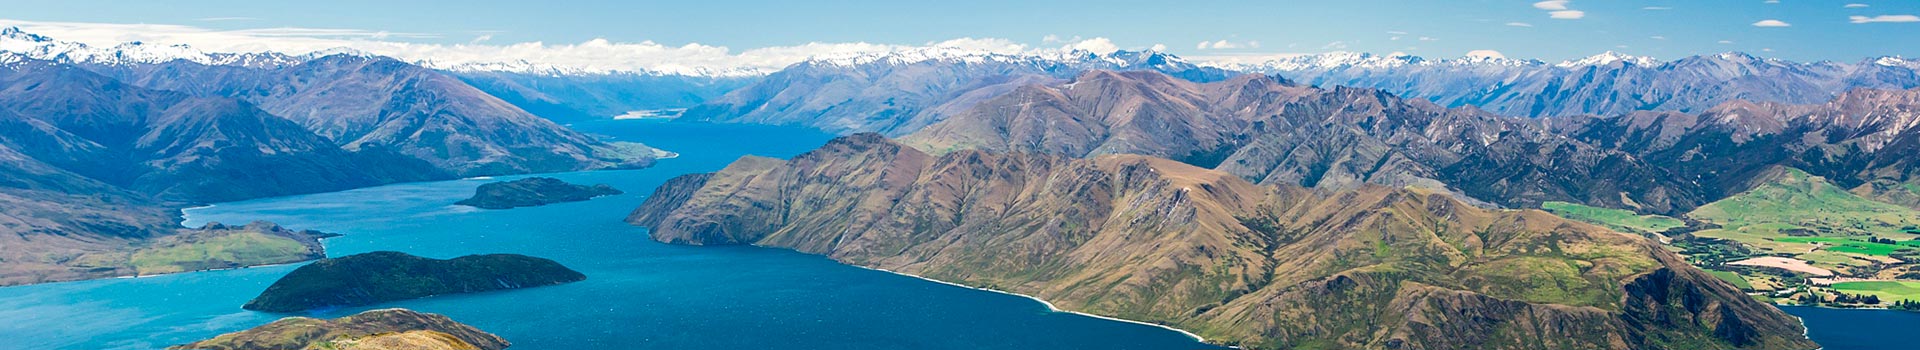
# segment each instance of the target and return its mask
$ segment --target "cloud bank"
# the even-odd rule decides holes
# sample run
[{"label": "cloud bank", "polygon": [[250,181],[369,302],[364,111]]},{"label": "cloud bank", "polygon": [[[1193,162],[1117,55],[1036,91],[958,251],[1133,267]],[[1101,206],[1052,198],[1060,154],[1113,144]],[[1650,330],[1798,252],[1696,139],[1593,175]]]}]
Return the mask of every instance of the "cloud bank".
[{"label": "cloud bank", "polygon": [[1881,15],[1872,17],[1864,16],[1850,16],[1849,21],[1854,24],[1873,23],[1897,23],[1920,22],[1920,16],[1910,15]]}]

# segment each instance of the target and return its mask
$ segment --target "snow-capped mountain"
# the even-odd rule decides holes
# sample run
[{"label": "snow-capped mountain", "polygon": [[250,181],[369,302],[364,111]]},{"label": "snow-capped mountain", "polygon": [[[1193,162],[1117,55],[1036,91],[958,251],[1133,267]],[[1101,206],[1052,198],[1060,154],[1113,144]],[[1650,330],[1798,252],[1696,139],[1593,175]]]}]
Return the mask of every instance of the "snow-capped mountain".
[{"label": "snow-capped mountain", "polygon": [[1613,51],[1608,51],[1600,54],[1577,60],[1568,60],[1555,65],[1556,67],[1567,68],[1572,68],[1586,66],[1602,66],[1617,63],[1624,63],[1644,66],[1657,65],[1661,62],[1653,58],[1645,56],[1637,56],[1624,54]]},{"label": "snow-capped mountain", "polygon": [[209,65],[232,65],[256,67],[274,66],[301,62],[302,58],[279,53],[209,53],[184,45],[159,45],[140,42],[130,42],[110,47],[97,47],[78,42],[62,41],[41,35],[26,32],[16,27],[0,28],[0,51],[16,53],[27,58],[74,64],[88,64],[118,66],[141,64],[156,64],[174,61],[186,61]]},{"label": "snow-capped mountain", "polygon": [[1855,63],[1817,62],[1807,63],[1760,57],[1735,52],[1688,57],[1667,61],[1613,52],[1552,64],[1539,61],[1488,57],[1468,57],[1434,60],[1402,55],[1380,56],[1362,53],[1339,52],[1291,57],[1254,64],[1217,64],[1213,66],[1231,70],[1279,75],[1314,85],[1341,85],[1382,89],[1400,95],[1427,99],[1449,106],[1473,106],[1508,115],[1540,117],[1587,114],[1617,115],[1640,110],[1697,112],[1733,99],[1793,103],[1819,103],[1854,88],[1904,89],[1920,87],[1920,61],[1896,57],[1883,57]]}]

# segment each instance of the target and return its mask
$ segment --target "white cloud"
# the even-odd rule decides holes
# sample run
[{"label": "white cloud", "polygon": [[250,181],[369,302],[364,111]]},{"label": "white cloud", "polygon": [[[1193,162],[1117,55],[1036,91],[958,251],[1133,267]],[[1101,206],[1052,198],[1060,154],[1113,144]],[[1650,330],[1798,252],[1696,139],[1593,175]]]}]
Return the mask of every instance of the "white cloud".
[{"label": "white cloud", "polygon": [[1778,0],[1767,0],[1763,2],[1769,4],[1778,4],[1782,2]]},{"label": "white cloud", "polygon": [[1202,41],[1198,43],[1197,48],[1201,50],[1218,49],[1233,49],[1258,48],[1260,45],[1258,41],[1234,42],[1222,39],[1215,41]]},{"label": "white cloud", "polygon": [[1571,9],[1568,5],[1572,2],[1567,0],[1550,0],[1546,1],[1541,1],[1533,3],[1534,8],[1548,11],[1549,17],[1555,19],[1582,19],[1585,15],[1585,11]]},{"label": "white cloud", "polygon": [[1156,43],[1149,48],[1149,50],[1159,52],[1164,52],[1169,48],[1165,45]]},{"label": "white cloud", "polygon": [[1410,33],[1403,31],[1388,31],[1385,33],[1389,34],[1398,35],[1406,35]]},{"label": "white cloud", "polygon": [[1845,5],[1844,4],[1843,8],[1865,8],[1869,7],[1869,5],[1860,3],[1850,3]]},{"label": "white cloud", "polygon": [[260,19],[252,17],[206,17],[197,19],[199,21],[208,21],[212,22],[229,21],[255,21]]},{"label": "white cloud", "polygon": [[1584,18],[1586,12],[1577,10],[1563,10],[1561,11],[1554,11],[1550,12],[1550,18],[1557,19],[1579,19]]},{"label": "white cloud", "polygon": [[1920,16],[1910,15],[1881,15],[1872,17],[1862,16],[1849,16],[1849,21],[1854,24],[1871,23],[1893,23],[1920,22]]},{"label": "white cloud", "polygon": [[1667,40],[1667,38],[1663,36],[1652,36],[1649,38],[1656,40]]},{"label": "white cloud", "polygon": [[1321,47],[1322,50],[1334,49],[1335,50],[1341,49],[1345,49],[1349,46],[1346,42],[1342,41],[1333,41],[1326,44]]},{"label": "white cloud", "polygon": [[1533,27],[1533,25],[1528,23],[1522,22],[1509,22],[1504,25],[1516,27]]},{"label": "white cloud", "polygon": [[1791,25],[1789,23],[1775,19],[1767,19],[1752,23],[1752,26],[1759,27],[1790,27]]},{"label": "white cloud", "polygon": [[1653,10],[1657,11],[1662,10],[1671,10],[1672,8],[1673,7],[1653,6],[1647,6],[1649,7],[1644,7],[1641,9],[1646,10]]},{"label": "white cloud", "polygon": [[1721,40],[1717,42],[1720,44],[1734,44],[1734,42],[1730,40]]},{"label": "white cloud", "polygon": [[813,57],[843,57],[853,55],[921,49],[950,49],[1011,54],[1056,52],[1077,49],[1109,54],[1120,47],[1107,38],[1055,39],[1056,47],[1033,47],[998,38],[961,38],[918,45],[881,44],[862,42],[823,43],[819,42],[742,50],[697,43],[671,45],[651,41],[625,42],[597,39],[576,43],[547,43],[543,42],[491,43],[491,33],[473,32],[480,35],[465,44],[437,44],[406,41],[442,37],[435,33],[414,33],[345,29],[289,27],[221,30],[185,25],[21,21],[0,19],[0,27],[17,26],[28,32],[45,35],[56,39],[106,47],[134,41],[168,45],[185,44],[206,52],[276,52],[299,54],[343,48],[444,68],[466,65],[503,65],[518,64],[592,72],[655,71],[674,73],[726,72],[769,72]]},{"label": "white cloud", "polygon": [[[1061,49],[1087,51],[1100,54],[1112,53],[1121,49],[1109,39],[1104,37],[1097,37],[1067,44]],[[987,48],[998,46],[1004,49],[1014,49],[1009,51],[1023,51],[1024,46],[1012,43],[1003,39],[982,39],[965,38],[950,40],[946,43],[961,39],[968,42],[951,47],[964,49]],[[929,45],[937,47],[946,47],[938,45]]]},{"label": "white cloud", "polygon": [[1483,58],[1506,58],[1503,54],[1495,50],[1472,50],[1465,54],[1466,57]]}]

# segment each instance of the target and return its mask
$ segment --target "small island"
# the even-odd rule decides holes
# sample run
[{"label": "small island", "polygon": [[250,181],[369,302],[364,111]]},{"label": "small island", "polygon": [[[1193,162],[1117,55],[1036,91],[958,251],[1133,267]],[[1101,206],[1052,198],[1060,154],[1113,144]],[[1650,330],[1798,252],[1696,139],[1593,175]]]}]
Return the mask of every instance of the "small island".
[{"label": "small island", "polygon": [[499,350],[511,345],[500,337],[452,320],[446,316],[403,309],[380,309],[329,320],[304,317],[288,317],[247,330],[220,335],[211,339],[169,347],[169,349],[246,350],[305,350],[309,349],[412,350],[466,349]]},{"label": "small island", "polygon": [[534,206],[565,202],[585,201],[595,197],[601,196],[622,194],[623,192],[604,184],[590,186],[571,184],[558,179],[545,177],[532,177],[522,179],[484,184],[478,187],[473,197],[454,203],[486,209],[504,209]]},{"label": "small island", "polygon": [[243,307],[248,310],[291,313],[333,307],[369,305],[389,301],[411,299],[447,294],[466,293],[556,285],[585,280],[584,275],[549,259],[512,254],[471,255],[445,260],[426,258],[398,252],[382,251],[319,260],[288,273]]}]

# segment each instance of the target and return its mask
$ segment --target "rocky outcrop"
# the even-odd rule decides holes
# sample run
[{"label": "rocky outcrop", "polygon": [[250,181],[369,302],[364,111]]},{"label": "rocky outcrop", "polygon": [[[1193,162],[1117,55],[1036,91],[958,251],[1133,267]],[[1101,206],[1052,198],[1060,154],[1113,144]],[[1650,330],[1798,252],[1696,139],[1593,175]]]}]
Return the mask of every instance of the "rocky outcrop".
[{"label": "rocky outcrop", "polygon": [[321,260],[299,268],[284,276],[243,307],[249,310],[276,312],[297,312],[330,307],[368,305],[388,301],[411,299],[437,295],[547,286],[581,281],[586,277],[551,260],[514,254],[471,255],[445,260],[425,258],[397,252],[371,252]]},{"label": "rocky outcrop", "polygon": [[845,263],[1033,295],[1066,309],[1174,325],[1219,342],[1261,348],[1489,349],[1812,348],[1796,319],[1749,298],[1644,239],[1532,210],[1487,210],[1430,190],[1365,185],[1343,190],[1315,190],[1286,185],[1259,186],[1234,175],[1149,156],[1110,155],[1081,159],[1017,152],[997,154],[968,149],[933,155],[872,135],[854,135],[786,161],[749,157],[711,175],[682,177],[663,186],[628,220],[651,229],[654,240],[683,244],[754,244],[824,255]]},{"label": "rocky outcrop", "polygon": [[169,347],[176,350],[200,349],[205,350],[308,350],[334,349],[389,350],[501,350],[510,345],[506,340],[438,314],[422,313],[404,309],[381,309],[362,312],[354,315],[328,320],[303,317],[289,317],[244,331],[225,334],[210,339]]},{"label": "rocky outcrop", "polygon": [[604,184],[589,186],[571,184],[555,178],[539,177],[531,177],[517,180],[488,183],[478,187],[474,196],[455,203],[457,205],[464,205],[487,209],[506,209],[520,207],[537,206],[556,203],[582,201],[601,196],[622,194],[623,192]]}]

